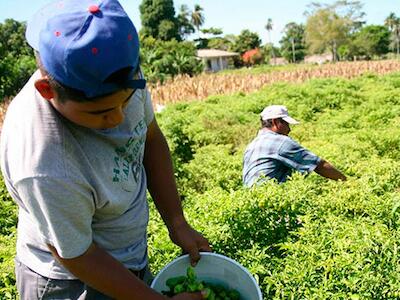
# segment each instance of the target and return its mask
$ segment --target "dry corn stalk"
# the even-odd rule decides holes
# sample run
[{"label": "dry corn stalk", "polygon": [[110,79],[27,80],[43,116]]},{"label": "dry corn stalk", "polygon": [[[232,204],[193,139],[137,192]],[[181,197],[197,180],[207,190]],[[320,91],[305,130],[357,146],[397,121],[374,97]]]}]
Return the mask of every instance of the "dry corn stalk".
[{"label": "dry corn stalk", "polygon": [[258,90],[264,86],[278,82],[303,82],[313,78],[341,77],[348,78],[355,77],[368,72],[382,75],[391,72],[400,71],[400,60],[387,60],[383,61],[374,61],[342,62],[317,66],[311,66],[288,71],[273,71],[268,73],[258,74],[243,73],[233,74],[204,74],[194,77],[183,75],[178,76],[162,85],[158,84],[150,86],[150,90],[154,105],[165,105],[182,101],[201,100],[213,95],[228,94],[239,92],[247,93]]}]

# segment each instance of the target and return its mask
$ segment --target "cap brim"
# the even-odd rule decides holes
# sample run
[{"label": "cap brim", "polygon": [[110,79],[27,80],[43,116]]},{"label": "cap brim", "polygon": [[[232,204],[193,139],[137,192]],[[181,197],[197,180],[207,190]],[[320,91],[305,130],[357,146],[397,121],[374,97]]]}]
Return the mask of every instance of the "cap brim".
[{"label": "cap brim", "polygon": [[298,121],[294,119],[289,116],[285,116],[287,117],[282,117],[283,120],[290,124],[296,125],[294,124],[298,124],[301,122],[298,122]]},{"label": "cap brim", "polygon": [[25,35],[27,41],[30,46],[37,51],[39,51],[39,39],[41,30],[45,27],[46,23],[50,16],[51,16],[57,11],[56,4],[53,2],[48,4],[41,9],[37,12],[32,17],[27,23]]},{"label": "cap brim", "polygon": [[144,79],[133,79],[128,81],[123,85],[128,88],[139,89],[144,89],[146,86],[146,80]]}]

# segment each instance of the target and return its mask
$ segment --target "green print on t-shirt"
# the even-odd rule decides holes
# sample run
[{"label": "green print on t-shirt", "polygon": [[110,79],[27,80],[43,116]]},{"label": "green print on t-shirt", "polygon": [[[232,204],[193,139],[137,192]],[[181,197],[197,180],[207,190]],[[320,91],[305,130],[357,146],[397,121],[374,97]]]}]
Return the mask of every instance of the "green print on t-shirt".
[{"label": "green print on t-shirt", "polygon": [[139,133],[146,127],[143,119],[138,124],[133,131],[139,135],[139,137],[132,137],[128,140],[126,144],[122,146],[115,149],[116,156],[114,156],[114,163],[115,165],[113,171],[113,182],[121,182],[128,181],[130,172],[132,171],[135,182],[137,182],[140,171],[142,156],[142,150],[144,146],[145,140],[145,135],[140,135]]}]

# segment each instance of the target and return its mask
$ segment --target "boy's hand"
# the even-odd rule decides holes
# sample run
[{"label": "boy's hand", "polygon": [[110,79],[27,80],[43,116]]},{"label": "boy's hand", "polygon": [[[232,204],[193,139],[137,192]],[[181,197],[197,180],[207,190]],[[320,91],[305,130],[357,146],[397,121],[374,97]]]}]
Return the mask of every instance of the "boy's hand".
[{"label": "boy's hand", "polygon": [[185,222],[170,229],[170,236],[172,241],[183,249],[183,251],[189,254],[192,266],[195,266],[200,259],[200,251],[210,252],[212,251],[209,245],[208,240],[204,238],[201,234],[192,228],[188,223]]}]

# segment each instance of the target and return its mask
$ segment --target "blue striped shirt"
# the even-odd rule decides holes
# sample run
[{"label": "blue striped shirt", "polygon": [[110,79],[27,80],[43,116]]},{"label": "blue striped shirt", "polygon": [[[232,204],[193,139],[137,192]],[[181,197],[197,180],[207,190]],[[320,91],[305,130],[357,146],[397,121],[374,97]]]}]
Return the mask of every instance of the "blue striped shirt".
[{"label": "blue striped shirt", "polygon": [[295,169],[302,174],[312,172],[321,160],[318,156],[304,148],[288,136],[277,133],[267,129],[261,129],[256,137],[247,147],[244,154],[243,167],[243,183],[247,186],[251,186],[256,183],[261,182],[269,178],[275,179],[280,183],[286,181],[288,176],[290,176]]}]

